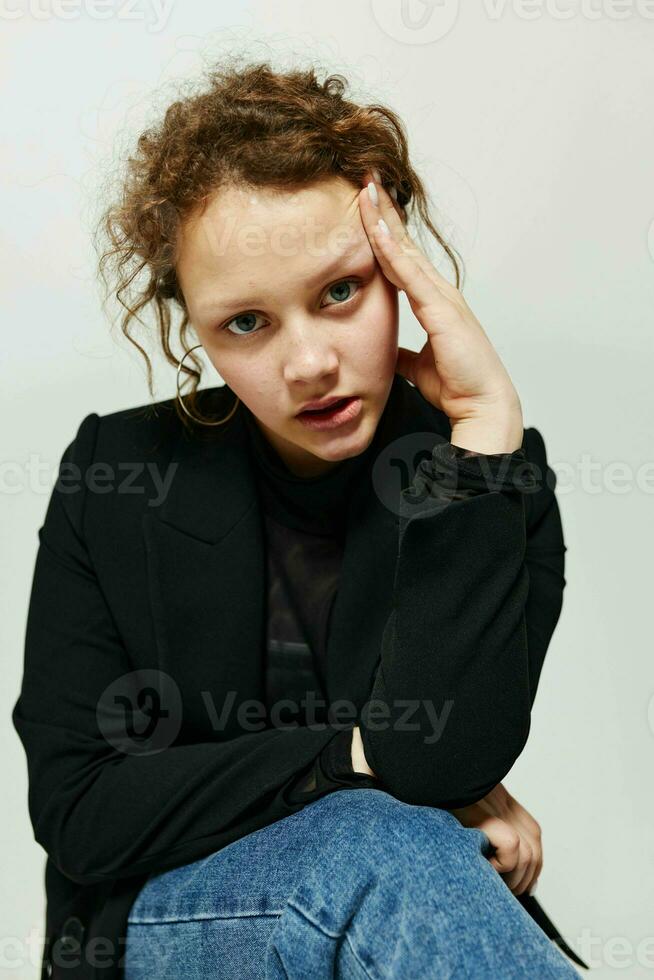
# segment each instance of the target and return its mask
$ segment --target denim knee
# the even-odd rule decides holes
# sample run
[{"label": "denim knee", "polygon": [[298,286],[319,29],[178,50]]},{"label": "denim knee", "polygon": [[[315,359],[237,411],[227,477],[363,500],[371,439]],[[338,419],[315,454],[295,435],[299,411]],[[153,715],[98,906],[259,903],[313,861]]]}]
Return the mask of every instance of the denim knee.
[{"label": "denim knee", "polygon": [[349,862],[355,854],[360,867],[365,860],[378,872],[387,866],[395,875],[405,871],[413,878],[424,867],[433,868],[435,862],[445,865],[454,859],[459,867],[465,864],[465,857],[480,851],[480,832],[465,829],[453,814],[441,809],[404,803],[386,792],[378,789],[366,788],[333,792],[319,802],[329,801],[323,811],[328,824],[322,846],[330,852],[328,858],[330,865]]}]

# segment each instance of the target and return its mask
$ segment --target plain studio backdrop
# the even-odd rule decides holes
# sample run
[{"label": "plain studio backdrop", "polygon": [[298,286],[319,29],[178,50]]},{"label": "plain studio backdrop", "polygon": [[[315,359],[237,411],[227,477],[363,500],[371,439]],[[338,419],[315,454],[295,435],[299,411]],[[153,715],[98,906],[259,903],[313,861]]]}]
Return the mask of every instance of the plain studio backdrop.
[{"label": "plain studio backdrop", "polygon": [[[1,629],[3,774],[0,975],[31,980],[37,977],[44,908],[42,848],[34,842],[28,817],[26,759],[9,717],[20,687],[29,592],[42,521],[61,455],[85,414],[117,411],[149,401],[143,362],[103,310],[91,233],[107,177],[134,137],[185,82],[234,49],[280,68],[312,64],[350,79],[352,99],[391,104],[407,125],[413,164],[426,182],[437,222],[461,253],[467,271],[462,292],[503,359],[522,400],[525,426],[539,427],[558,478],[557,492],[568,550],[563,610],[546,658],[527,746],[504,782],[543,827],[544,865],[536,895],[570,943],[594,968],[594,976],[654,976],[654,686],[651,631],[654,506],[652,317],[654,265],[654,2],[631,0],[489,0],[464,6],[455,0],[332,0],[327,4],[293,0],[222,5],[148,0],[94,4],[89,0],[7,0],[1,6],[2,146],[0,181],[2,224],[2,604]],[[425,336],[402,294],[400,344],[418,350]],[[157,399],[175,394],[175,371],[160,358],[155,361]],[[206,359],[203,386],[223,383]]]}]

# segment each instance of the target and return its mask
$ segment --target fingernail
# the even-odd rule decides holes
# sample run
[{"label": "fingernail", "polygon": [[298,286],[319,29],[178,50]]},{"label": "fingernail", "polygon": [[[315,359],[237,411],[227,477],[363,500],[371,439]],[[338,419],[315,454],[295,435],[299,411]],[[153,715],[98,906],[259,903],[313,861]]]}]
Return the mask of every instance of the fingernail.
[{"label": "fingernail", "polygon": [[378,225],[383,234],[390,237],[390,231],[386,223],[382,217],[378,221]]},{"label": "fingernail", "polygon": [[378,193],[374,183],[370,182],[367,187],[369,198],[374,207],[378,207],[379,202],[378,197]]},{"label": "fingernail", "polygon": [[381,177],[378,169],[376,168],[372,168],[371,173],[373,177],[373,178],[377,183],[381,183]]},{"label": "fingernail", "polygon": [[389,189],[389,193],[393,200],[397,201],[397,191],[395,185],[391,185]]}]

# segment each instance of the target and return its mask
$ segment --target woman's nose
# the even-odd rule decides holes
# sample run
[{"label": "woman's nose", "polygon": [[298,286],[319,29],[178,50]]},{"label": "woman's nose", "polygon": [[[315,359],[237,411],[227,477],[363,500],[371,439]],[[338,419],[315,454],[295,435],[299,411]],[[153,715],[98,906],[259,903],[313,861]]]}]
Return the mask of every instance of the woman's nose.
[{"label": "woman's nose", "polygon": [[325,375],[335,371],[339,363],[338,355],[331,340],[327,335],[326,326],[306,325],[288,333],[284,354],[285,360],[285,374],[287,381],[302,381],[313,383]]}]

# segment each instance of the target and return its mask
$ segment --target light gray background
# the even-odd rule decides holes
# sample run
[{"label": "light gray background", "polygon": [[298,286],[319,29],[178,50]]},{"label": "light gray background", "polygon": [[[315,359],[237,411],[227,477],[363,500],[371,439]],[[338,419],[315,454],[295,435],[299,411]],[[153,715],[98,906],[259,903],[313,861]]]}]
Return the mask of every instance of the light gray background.
[{"label": "light gray background", "polygon": [[[25,624],[37,539],[61,453],[88,412],[103,414],[149,401],[142,362],[102,310],[90,235],[99,197],[116,155],[181,82],[236,46],[279,65],[313,61],[352,80],[352,97],[389,103],[406,122],[414,161],[436,205],[435,216],[461,251],[467,267],[464,295],[498,349],[521,396],[526,424],[540,428],[559,481],[557,490],[568,548],[564,608],[545,663],[528,745],[504,783],[543,827],[545,864],[536,894],[573,946],[595,965],[594,976],[654,976],[654,863],[653,800],[654,693],[651,632],[654,469],[652,450],[652,333],[654,234],[652,95],[654,91],[654,2],[490,0],[478,4],[350,1],[231,4],[222,16],[217,6],[186,0],[158,10],[149,0],[97,10],[85,0],[59,8],[51,1],[12,0],[0,12],[3,146],[0,168],[2,228],[2,525],[1,708],[3,774],[0,975],[36,979],[44,906],[42,876],[45,857],[28,824],[25,755],[8,718],[20,685]],[[401,344],[419,349],[425,336],[402,296]],[[157,398],[171,397],[175,389],[174,369],[158,364]],[[205,384],[221,383],[209,363]]]}]

